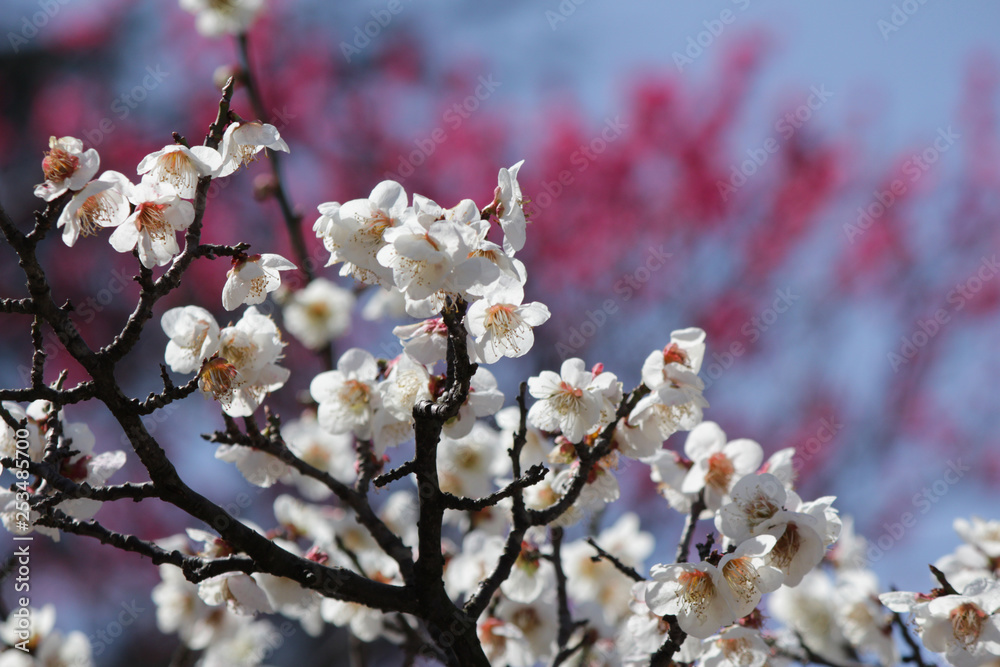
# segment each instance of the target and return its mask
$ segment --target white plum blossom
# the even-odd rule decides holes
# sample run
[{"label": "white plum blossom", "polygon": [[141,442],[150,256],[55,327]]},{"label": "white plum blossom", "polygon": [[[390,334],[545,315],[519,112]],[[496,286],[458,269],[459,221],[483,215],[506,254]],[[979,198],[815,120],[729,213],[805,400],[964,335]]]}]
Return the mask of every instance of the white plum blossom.
[{"label": "white plum blossom", "polygon": [[437,317],[412,324],[396,326],[393,330],[393,334],[402,340],[404,352],[423,364],[430,366],[446,358],[448,330],[442,317]]},{"label": "white plum blossom", "polygon": [[229,311],[233,310],[241,304],[256,305],[264,302],[267,294],[278,289],[281,283],[279,272],[298,268],[292,262],[277,254],[265,253],[248,256],[241,254],[232,258],[232,266],[227,275],[227,280],[223,288],[222,299],[224,308]]},{"label": "white plum blossom", "polygon": [[759,630],[736,625],[724,629],[717,635],[707,638],[704,642],[704,648],[699,660],[701,667],[762,667],[768,663],[771,653]]},{"label": "white plum blossom", "polygon": [[233,613],[244,615],[250,615],[260,612],[271,613],[273,609],[265,593],[251,576],[241,573],[228,572],[201,581],[198,585],[198,595],[206,604],[212,607],[223,606]]},{"label": "white plum blossom", "polygon": [[89,182],[78,192],[71,199],[59,216],[56,226],[62,229],[62,238],[67,247],[72,247],[80,236],[88,236],[96,234],[101,227],[119,227],[130,215],[132,211],[125,193],[132,186],[124,174],[114,171],[105,171],[99,178]]},{"label": "white plum blossom", "polygon": [[572,358],[564,361],[559,374],[549,371],[542,371],[539,376],[528,379],[528,392],[537,400],[528,413],[530,423],[540,429],[552,432],[559,430],[572,442],[580,442],[587,435],[603,424],[604,392],[618,382],[612,373],[595,373],[586,369],[582,359]]},{"label": "white plum blossom", "polygon": [[716,567],[707,562],[695,563],[683,563],[653,566],[650,574],[652,581],[646,588],[645,599],[648,606],[658,616],[675,615],[682,630],[691,636],[703,639],[715,633],[723,626],[732,623],[736,618],[721,591],[721,575]]},{"label": "white plum blossom", "polygon": [[893,611],[901,613],[912,612],[918,633],[927,649],[934,652],[944,654],[949,663],[958,667],[976,667],[995,664],[996,658],[1000,653],[1000,583],[994,578],[973,580],[959,595],[944,595],[932,598],[913,593],[901,592],[879,594],[880,601]]},{"label": "white plum blossom", "polygon": [[682,484],[681,491],[696,494],[704,488],[704,497],[708,510],[715,511],[729,498],[730,491],[739,479],[757,469],[763,459],[763,451],[758,443],[747,439],[738,439],[727,443],[725,434],[715,422],[703,422],[691,430],[685,442],[684,453],[693,463]]},{"label": "white plum blossom", "polygon": [[892,615],[878,601],[879,582],[872,571],[860,569],[843,570],[837,574],[836,596],[832,606],[835,611],[837,623],[846,638],[858,652],[874,654],[883,665],[897,664],[899,657],[891,632],[893,621]]},{"label": "white plum blossom", "polygon": [[318,419],[320,426],[329,432],[335,434],[352,432],[357,438],[366,439],[372,438],[373,414],[375,409],[381,406],[380,395],[375,386],[379,373],[378,364],[370,353],[359,348],[351,348],[342,355],[335,370],[322,372],[314,378],[310,385],[310,395],[319,404]]},{"label": "white plum blossom", "polygon": [[129,252],[138,246],[139,259],[146,268],[165,265],[180,251],[175,234],[187,229],[195,219],[194,206],[189,202],[181,199],[174,188],[168,184],[141,183],[128,188],[127,197],[135,207],[131,215],[119,225],[111,235],[109,241],[113,248],[120,253]]},{"label": "white plum blossom", "polygon": [[211,394],[222,403],[224,412],[232,417],[243,417],[252,415],[267,394],[282,387],[290,375],[289,370],[276,364],[283,356],[284,343],[274,322],[251,305],[236,325],[227,327],[219,333],[220,342],[218,356],[207,361],[200,372],[200,388],[207,394]]},{"label": "white plum blossom", "polygon": [[196,27],[199,33],[208,37],[216,37],[228,34],[236,35],[245,33],[263,7],[265,0],[180,0],[181,8],[196,15]]},{"label": "white plum blossom", "polygon": [[505,452],[501,447],[499,433],[482,422],[475,422],[469,434],[458,439],[442,435],[438,449],[437,466],[440,486],[441,490],[456,495],[475,498],[484,497],[493,491],[493,469],[497,457],[505,456]]},{"label": "white plum blossom", "polygon": [[702,390],[703,384],[697,376],[700,371],[705,351],[705,332],[698,327],[672,331],[670,342],[664,349],[652,352],[645,360],[642,367],[642,381],[649,389],[654,390],[666,384],[678,387],[686,386]]},{"label": "white plum blossom", "polygon": [[533,302],[522,305],[524,296],[523,287],[516,281],[502,276],[484,293],[483,298],[471,304],[464,320],[469,333],[474,339],[471,346],[480,360],[488,364],[496,363],[501,357],[520,358],[530,350],[534,342],[533,327],[539,326],[549,319],[551,313],[544,304]]},{"label": "white plum blossom", "polygon": [[971,521],[963,518],[956,518],[953,523],[953,528],[966,543],[978,549],[991,558],[1000,558],[1000,520],[985,520],[977,516],[972,516]]},{"label": "white plum blossom", "polygon": [[175,307],[165,312],[161,319],[161,327],[169,338],[165,353],[165,360],[173,372],[184,373],[191,373],[199,370],[204,362],[219,351],[220,328],[214,317],[206,309],[196,306]]},{"label": "white plum blossom", "polygon": [[185,199],[193,199],[199,178],[212,175],[221,167],[222,157],[217,150],[207,146],[194,146],[190,148],[177,144],[167,146],[144,157],[137,166],[137,173],[143,176],[144,181],[169,183],[176,190],[178,195]]},{"label": "white plum blossom", "polygon": [[757,475],[745,475],[733,487],[731,493],[732,501],[721,507],[716,515],[715,524],[717,530],[736,544],[757,534],[759,528],[784,509],[787,497],[787,493],[784,486],[779,479],[769,473]]},{"label": "white plum blossom", "polygon": [[378,388],[382,400],[380,405],[396,419],[408,423],[412,423],[412,412],[415,405],[422,400],[427,400],[431,399],[430,386],[430,375],[426,367],[404,353],[391,362],[388,375]]},{"label": "white plum blossom", "polygon": [[380,264],[375,257],[386,244],[384,237],[386,230],[399,226],[407,204],[406,193],[398,182],[387,180],[379,183],[367,198],[355,199],[342,204],[330,202],[319,205],[320,217],[314,225],[314,230],[331,254],[327,267],[343,262],[340,272],[341,276],[351,276],[358,281],[388,288],[393,285],[392,270]]},{"label": "white plum blossom", "polygon": [[[320,427],[314,412],[308,410],[297,420],[290,421],[282,425],[282,436],[289,449],[302,460],[317,468],[346,483],[353,481],[355,474],[354,466],[356,457],[353,435],[345,434],[333,434]],[[292,471],[292,480],[306,498],[317,501],[327,498],[332,492],[325,484],[318,480],[301,475],[296,471]]]},{"label": "white plum blossom", "polygon": [[509,667],[530,667],[536,662],[535,657],[522,631],[518,626],[495,617],[488,617],[477,624],[477,633],[483,649],[491,664],[502,665]]},{"label": "white plum blossom", "polygon": [[253,122],[234,122],[227,127],[223,137],[219,151],[222,156],[222,161],[215,175],[219,178],[227,176],[244,166],[257,159],[257,153],[264,148],[289,152],[288,144],[280,137],[280,133],[272,124]]},{"label": "white plum blossom", "polygon": [[760,601],[762,595],[773,591],[782,585],[784,578],[783,573],[767,561],[766,556],[774,547],[777,540],[771,536],[765,535],[745,540],[732,552],[724,555],[717,566],[724,584],[719,586],[724,598],[737,619],[750,614]]},{"label": "white plum blossom", "polygon": [[512,255],[523,248],[526,240],[526,220],[522,205],[523,201],[522,192],[517,180],[519,171],[525,160],[521,160],[509,168],[501,168],[498,175],[498,184],[495,196],[496,214],[504,233],[504,249],[508,255]]},{"label": "white plum blossom", "polygon": [[[393,284],[407,296],[408,310],[413,314],[421,309],[408,303],[426,300],[440,290],[459,295],[476,280],[490,281],[498,272],[493,264],[471,254],[477,236],[471,227],[451,218],[448,213],[429,200],[415,194],[413,210],[404,217],[401,225],[387,229],[382,236],[386,244],[376,254],[377,262],[392,270]],[[474,203],[467,199],[468,208],[474,213],[478,213]],[[492,270],[492,275],[482,276],[487,269]]]},{"label": "white plum blossom", "polygon": [[96,173],[101,161],[96,150],[92,148],[84,151],[82,141],[73,137],[63,137],[58,139],[52,135],[49,141],[49,148],[42,162],[42,168],[45,182],[34,187],[34,195],[46,201],[52,201],[67,191],[80,191]]},{"label": "white plum blossom", "polygon": [[351,323],[351,312],[355,303],[355,298],[351,291],[341,288],[325,278],[316,277],[305,288],[291,293],[283,303],[283,311],[285,328],[308,348],[317,350],[347,332]]},{"label": "white plum blossom", "polygon": [[470,389],[466,400],[460,408],[458,415],[445,423],[443,433],[451,438],[461,438],[470,433],[477,419],[494,414],[503,407],[504,397],[503,393],[498,390],[496,379],[490,371],[484,367],[480,366],[470,380]]}]

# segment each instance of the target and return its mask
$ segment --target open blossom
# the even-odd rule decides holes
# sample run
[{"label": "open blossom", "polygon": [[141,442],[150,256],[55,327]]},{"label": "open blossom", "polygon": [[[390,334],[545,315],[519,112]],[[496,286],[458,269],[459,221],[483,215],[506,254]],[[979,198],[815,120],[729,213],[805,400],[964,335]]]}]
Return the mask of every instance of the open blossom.
[{"label": "open blossom", "polygon": [[256,122],[234,122],[229,125],[224,134],[220,149],[222,161],[216,174],[219,178],[227,176],[244,166],[256,160],[257,153],[264,148],[289,152],[288,144],[282,139],[277,129],[271,124]]},{"label": "open blossom", "polygon": [[303,289],[291,293],[283,304],[283,311],[285,328],[308,348],[318,349],[345,333],[351,325],[351,312],[355,303],[355,297],[350,291],[339,287],[325,278],[315,278]]},{"label": "open blossom", "polygon": [[386,180],[378,183],[367,198],[351,200],[341,205],[335,202],[324,203],[318,206],[321,216],[314,225],[314,230],[331,254],[327,267],[342,262],[340,274],[368,284],[378,284],[387,288],[393,285],[392,270],[377,261],[376,255],[387,244],[383,237],[386,230],[398,226],[407,207],[406,193],[398,182]]},{"label": "open blossom", "polygon": [[97,151],[93,148],[83,151],[83,142],[73,137],[63,137],[58,139],[52,135],[49,141],[49,148],[42,162],[42,168],[45,182],[35,187],[34,195],[46,201],[52,201],[67,191],[79,191],[93,177],[99,168],[100,160]]},{"label": "open blossom", "polygon": [[202,177],[212,175],[218,170],[222,162],[222,155],[215,149],[205,146],[194,146],[190,148],[182,145],[175,144],[167,146],[144,157],[137,166],[137,174],[144,175],[143,180],[168,183],[176,189],[178,195],[186,200],[194,197],[198,181]]},{"label": "open blossom", "polygon": [[489,364],[494,363],[504,356],[512,358],[521,357],[530,350],[534,342],[533,327],[541,325],[550,318],[550,312],[546,306],[538,301],[521,305],[524,297],[523,289],[519,283],[501,276],[485,293],[483,298],[475,302],[469,307],[465,320],[469,333],[474,339],[472,347],[481,361]]},{"label": "open blossom", "polygon": [[218,351],[220,328],[215,319],[207,310],[197,306],[175,307],[164,313],[161,319],[161,326],[170,339],[166,347],[165,360],[172,370],[179,373],[191,373],[200,369],[204,361],[210,358]]},{"label": "open blossom", "polygon": [[437,362],[446,359],[448,329],[441,317],[437,317],[412,324],[396,326],[393,330],[393,334],[402,340],[404,352],[424,364],[431,366]]},{"label": "open blossom", "polygon": [[246,32],[264,5],[264,0],[180,0],[181,8],[196,15],[196,28],[203,36],[214,37],[230,34],[235,35]]},{"label": "open blossom", "polygon": [[381,406],[379,393],[375,386],[379,373],[378,364],[370,353],[359,348],[353,348],[346,351],[338,361],[336,370],[320,373],[310,383],[310,394],[319,405],[318,418],[321,427],[333,434],[352,432],[359,438],[367,439],[372,437],[372,418],[375,409]]},{"label": "open blossom", "polygon": [[578,442],[598,427],[603,425],[604,392],[618,383],[612,373],[595,373],[585,369],[583,359],[573,358],[563,362],[560,374],[549,371],[542,371],[539,376],[528,379],[528,392],[538,400],[529,410],[528,421],[538,428],[548,431],[560,430],[572,442]]},{"label": "open blossom", "polygon": [[763,459],[763,451],[758,443],[747,439],[738,439],[727,443],[725,434],[715,422],[704,422],[692,429],[685,442],[684,453],[694,463],[685,478],[681,490],[686,493],[697,493],[703,489],[707,508],[713,511],[718,510],[724,501],[728,499],[730,491],[739,479],[757,469]]},{"label": "open blossom", "polygon": [[704,639],[736,620],[735,615],[726,603],[720,589],[721,577],[717,568],[708,562],[655,565],[651,571],[651,581],[646,589],[645,599],[648,606],[657,616],[675,615],[682,630],[692,636]]},{"label": "open blossom", "polygon": [[[393,284],[407,296],[407,310],[413,317],[440,310],[436,302],[441,300],[440,290],[449,295],[464,296],[466,289],[478,282],[490,282],[500,273],[494,264],[472,253],[477,234],[468,224],[468,219],[478,217],[478,210],[472,200],[465,200],[453,209],[446,211],[433,202],[419,195],[414,195],[414,206],[404,214],[402,224],[386,230],[383,237],[386,244],[376,254],[377,261],[383,266],[392,269]],[[421,302],[432,299],[429,309]]]},{"label": "open blossom", "polygon": [[664,349],[652,352],[645,360],[642,367],[642,379],[644,384],[653,391],[666,384],[676,387],[688,386],[700,390],[704,385],[697,376],[700,371],[705,350],[705,332],[697,327],[672,331],[670,342]]},{"label": "open blossom", "polygon": [[289,370],[277,365],[285,345],[275,324],[269,317],[258,312],[255,307],[249,307],[236,325],[227,327],[220,332],[219,338],[220,342],[218,356],[207,361],[200,372],[200,386],[203,392],[211,394],[222,403],[224,412],[232,417],[243,417],[251,415],[259,406],[266,394],[283,386],[290,374]]},{"label": "open blossom", "polygon": [[646,590],[646,602],[657,615],[675,614],[682,630],[695,637],[705,638],[717,632],[719,628],[747,615],[757,606],[763,594],[776,590],[782,583],[783,578],[780,572],[766,563],[764,557],[775,544],[774,537],[764,536],[744,541],[735,551],[724,555],[717,566],[704,562],[697,564],[684,563],[654,566],[651,572],[652,582]]},{"label": "open blossom", "polygon": [[57,222],[57,227],[62,228],[62,238],[67,247],[72,247],[80,236],[88,236],[96,234],[101,227],[117,227],[129,217],[131,210],[125,192],[130,185],[128,179],[121,173],[114,171],[106,171],[99,178],[89,182],[79,191],[73,197],[63,210]]},{"label": "open blossom", "polygon": [[250,256],[240,255],[233,258],[232,266],[227,275],[227,280],[223,288],[222,297],[223,305],[226,310],[235,310],[241,303],[252,305],[262,303],[266,298],[266,294],[275,291],[281,284],[279,272],[297,268],[293,263],[277,254],[264,253]]},{"label": "open blossom", "polygon": [[893,611],[901,613],[912,612],[918,633],[927,649],[944,654],[950,664],[960,667],[976,667],[995,664],[996,656],[1000,654],[1000,581],[983,578],[974,581],[964,588],[960,595],[944,595],[932,599],[915,593],[899,592],[884,593],[879,596],[880,601]]},{"label": "open blossom", "polygon": [[132,215],[119,225],[109,238],[109,242],[115,250],[122,253],[132,251],[137,245],[141,263],[147,268],[165,265],[180,251],[175,233],[187,229],[194,220],[194,208],[190,202],[181,199],[172,186],[164,184],[141,183],[128,188],[127,196],[135,207]]}]

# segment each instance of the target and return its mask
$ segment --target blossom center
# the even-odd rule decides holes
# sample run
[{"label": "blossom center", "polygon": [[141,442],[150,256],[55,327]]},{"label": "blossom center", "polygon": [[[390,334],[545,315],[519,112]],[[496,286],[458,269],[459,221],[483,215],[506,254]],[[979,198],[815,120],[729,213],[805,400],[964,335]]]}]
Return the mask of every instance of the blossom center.
[{"label": "blossom center", "polygon": [[705,476],[705,480],[706,484],[714,487],[724,492],[728,490],[730,481],[735,471],[733,464],[727,456],[723,453],[719,452],[710,456],[708,462],[708,471]]},{"label": "blossom center", "polygon": [[47,181],[56,182],[61,182],[73,174],[77,169],[79,165],[79,157],[71,154],[64,150],[59,148],[54,148],[47,152],[42,162],[43,175]]},{"label": "blossom center", "polygon": [[708,573],[700,570],[682,572],[678,577],[678,583],[682,586],[681,596],[685,605],[701,619],[705,618],[707,608],[712,597],[715,593],[715,587]]},{"label": "blossom center", "polygon": [[166,219],[165,211],[168,204],[155,204],[151,202],[143,202],[137,208],[137,216],[135,222],[136,228],[140,233],[144,231],[152,238],[160,240],[165,240],[168,234],[168,230],[172,229]]},{"label": "blossom center", "polygon": [[801,547],[801,538],[798,527],[795,523],[787,523],[783,534],[777,541],[770,554],[772,564],[779,569],[786,570]]},{"label": "blossom center", "polygon": [[237,387],[241,384],[239,371],[226,358],[216,357],[206,362],[200,374],[199,385],[202,391],[207,394],[212,394],[216,400],[229,400]]},{"label": "blossom center", "polygon": [[952,624],[954,637],[965,648],[971,647],[978,639],[988,615],[974,603],[966,602],[950,611],[950,619]]},{"label": "blossom center", "polygon": [[195,170],[189,157],[181,151],[172,151],[161,156],[158,161],[159,170],[162,178],[181,190],[194,185],[195,177]]},{"label": "blossom center", "polygon": [[111,225],[117,208],[108,192],[101,192],[87,198],[76,213],[76,218],[79,225],[81,235],[85,237],[96,234],[101,227]]},{"label": "blossom center", "polygon": [[684,365],[688,365],[688,358],[686,353],[675,343],[672,343],[665,348],[663,353],[664,359],[664,364],[677,363]]},{"label": "blossom center", "polygon": [[357,380],[346,380],[339,394],[340,400],[355,412],[360,412],[364,410],[368,407],[370,390],[366,384]]},{"label": "blossom center", "polygon": [[722,573],[733,594],[742,601],[748,604],[752,603],[757,597],[760,582],[759,575],[750,558],[746,556],[732,559],[723,566]]}]

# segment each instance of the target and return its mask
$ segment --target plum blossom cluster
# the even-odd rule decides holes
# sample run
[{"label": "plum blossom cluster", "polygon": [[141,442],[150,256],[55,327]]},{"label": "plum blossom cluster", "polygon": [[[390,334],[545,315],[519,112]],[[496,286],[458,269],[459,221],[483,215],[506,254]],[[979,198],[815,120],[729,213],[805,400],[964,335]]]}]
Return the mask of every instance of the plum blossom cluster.
[{"label": "plum blossom cluster", "polygon": [[[111,227],[109,242],[117,252],[134,252],[142,267],[139,313],[148,317],[157,298],[150,270],[170,264],[186,268],[176,233],[185,231],[185,250],[232,260],[221,296],[226,312],[249,306],[225,327],[202,305],[178,306],[161,313],[168,369],[193,378],[178,388],[163,370],[164,391],[145,400],[125,399],[113,376],[117,341],[83,359],[95,379],[67,392],[43,385],[44,353],[33,359],[32,389],[69,400],[2,401],[0,453],[4,467],[27,455],[31,475],[17,467],[18,484],[0,494],[0,520],[10,533],[38,532],[60,539],[56,526],[155,558],[162,579],[152,592],[158,628],[200,655],[199,665],[262,665],[299,629],[316,638],[333,625],[360,641],[395,644],[412,665],[421,657],[451,665],[638,667],[683,663],[717,667],[820,662],[833,667],[923,662],[913,641],[904,658],[891,633],[897,625],[957,667],[994,665],[1000,648],[1000,523],[976,518],[954,524],[966,544],[935,565],[939,587],[925,593],[886,592],[865,562],[866,546],[828,496],[806,501],[796,491],[792,448],[766,455],[759,442],[729,438],[717,423],[704,420],[706,332],[696,327],[677,329],[642,361],[639,385],[630,391],[605,365],[574,357],[527,379],[515,406],[508,404],[489,365],[528,354],[550,313],[545,304],[526,300],[527,268],[517,256],[527,242],[528,220],[518,179],[523,162],[499,170],[496,187],[481,205],[467,198],[447,208],[392,181],[381,181],[366,198],[320,204],[313,230],[342,276],[373,292],[363,315],[415,319],[392,329],[400,345],[385,359],[357,346],[335,355],[329,343],[349,330],[355,294],[320,276],[294,293],[281,286],[281,273],[297,267],[279,254],[247,254],[247,246],[201,246],[199,228],[208,180],[230,176],[265,149],[289,150],[274,127],[228,115],[227,127],[213,129],[216,148],[175,143],[147,156],[138,165],[139,184],[117,171],[98,175],[99,156],[71,137],[51,140],[36,195],[50,203],[66,246]],[[229,514],[183,484],[138,418],[197,390],[221,403],[226,429],[204,436],[253,486],[278,488],[270,528]],[[88,522],[102,506],[99,498],[167,501],[208,525],[147,542]],[[658,545],[634,512],[605,513],[621,495],[623,468],[648,476],[662,496],[653,499],[686,520],[674,561],[648,564]],[[269,395],[285,387],[292,373],[282,365],[286,344],[276,323],[258,307],[273,292],[283,308],[284,326],[308,348],[326,355],[325,369],[311,376],[295,420],[267,411],[263,428],[252,418]],[[63,409],[82,395],[112,405],[152,481],[106,486],[127,461],[123,451],[95,453],[96,438],[85,424],[67,421]],[[75,633],[62,640],[45,608],[30,638],[31,656],[5,650],[0,664],[90,664],[90,650]],[[205,34],[243,33],[263,5],[259,0],[220,3],[183,0]],[[57,307],[37,308],[38,289],[15,306],[58,329]],[[401,485],[371,504],[369,490]],[[691,549],[696,526],[707,524],[709,533]],[[680,432],[687,433],[682,448],[666,446]],[[0,635],[12,647],[9,618]]]},{"label": "plum blossom cluster", "polygon": [[[115,250],[122,253],[136,251],[145,268],[168,265],[180,251],[176,234],[189,228],[196,216],[192,202],[199,179],[225,177],[254,159],[262,148],[288,151],[287,145],[273,126],[264,123],[236,121],[228,126],[219,149],[203,146],[169,145],[144,157],[136,169],[141,182],[133,184],[126,175],[113,171],[106,171],[92,181],[100,165],[100,157],[93,148],[84,151],[82,142],[74,137],[52,138],[42,165],[45,182],[35,187],[35,195],[49,202],[69,191],[73,195],[57,220],[65,245],[73,247],[80,237],[96,235],[102,228],[115,228],[108,240]],[[257,276],[247,276],[247,282]]]},{"label": "plum blossom cluster", "polygon": [[954,552],[938,560],[933,571],[938,585],[927,593],[898,591],[883,593],[877,596],[885,606],[898,613],[907,614],[925,648],[944,657],[947,662],[958,667],[979,667],[996,664],[1000,656],[1000,520],[987,520],[973,516],[970,520],[961,518],[954,520],[954,529],[964,541]]}]

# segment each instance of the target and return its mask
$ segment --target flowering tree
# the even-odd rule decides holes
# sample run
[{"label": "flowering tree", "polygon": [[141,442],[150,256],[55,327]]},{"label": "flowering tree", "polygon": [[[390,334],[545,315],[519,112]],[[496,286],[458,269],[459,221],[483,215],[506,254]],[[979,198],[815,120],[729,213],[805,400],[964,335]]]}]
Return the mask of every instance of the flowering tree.
[{"label": "flowering tree", "polygon": [[[488,366],[527,355],[551,313],[544,304],[525,300],[532,206],[518,185],[522,163],[500,169],[496,188],[445,208],[389,179],[376,184],[367,197],[321,204],[312,230],[330,254],[325,272],[315,268],[281,177],[279,152],[291,149],[267,117],[247,62],[247,28],[260,3],[190,3],[204,33],[235,33],[245,61],[239,80],[257,120],[245,121],[232,102],[237,80],[227,80],[202,146],[174,134],[173,143],[144,157],[135,168],[139,182],[112,170],[99,174],[99,153],[74,137],[52,138],[35,194],[46,203],[29,225],[0,211],[0,230],[18,259],[28,295],[4,296],[0,310],[9,326],[30,329],[33,352],[25,387],[0,390],[3,464],[14,480],[0,498],[0,517],[15,541],[14,581],[35,537],[75,533],[159,564],[162,582],[153,590],[160,630],[173,634],[206,665],[263,663],[291,622],[316,635],[328,624],[345,628],[361,643],[381,640],[398,646],[396,662],[460,665],[764,664],[769,661],[841,665],[927,663],[928,650],[957,665],[994,664],[1000,647],[999,525],[981,520],[955,522],[967,545],[932,568],[940,587],[926,593],[886,592],[866,566],[865,547],[827,497],[805,502],[796,492],[792,449],[780,450],[766,460],[759,443],[729,438],[715,422],[703,421],[705,330],[678,329],[641,355],[641,382],[628,392],[615,374],[574,356],[528,379],[509,406]],[[268,528],[241,519],[188,484],[144,420],[200,392],[218,401],[221,422],[205,439],[218,444],[216,458],[234,463],[251,485],[297,490],[277,497]],[[138,298],[124,326],[104,341],[84,334],[72,302],[53,290],[38,249],[61,242],[75,252],[108,230],[113,250],[134,255]],[[294,262],[274,253],[251,253],[247,243],[217,244],[202,241],[212,186],[233,178],[265,149],[275,174],[260,190],[279,202]],[[617,469],[645,465],[669,508],[687,518],[672,561],[644,567],[655,546],[632,513],[590,538],[568,539],[577,523],[619,499]],[[59,635],[51,609],[34,610],[24,596],[6,618],[0,664],[92,664],[91,646],[80,634]],[[402,346],[382,359],[363,349],[333,350],[355,295],[331,281],[333,269],[373,295],[372,310],[417,320],[394,330]],[[286,343],[276,322],[259,308],[273,292],[281,299],[284,328],[311,349],[324,370],[312,375],[302,414],[284,420],[267,405],[295,370],[281,366]],[[104,505],[126,501],[169,504],[190,518],[186,534],[148,540],[114,531],[94,518]],[[129,395],[117,376],[157,315],[166,341],[161,390],[142,399]],[[199,262],[231,259],[221,305],[240,319],[222,328],[212,313],[213,302],[164,308]],[[91,429],[69,418],[83,404],[98,404],[124,430],[131,451],[99,451]],[[73,384],[69,369],[53,368],[44,339],[51,333],[86,375]],[[148,480],[107,483],[133,457],[143,464]],[[301,290],[282,288],[282,271],[302,271]],[[663,445],[677,432],[688,433],[681,453]],[[779,625],[764,623],[763,596]],[[711,524],[705,542],[692,544],[702,524]],[[378,489],[396,490],[379,504]]]}]

